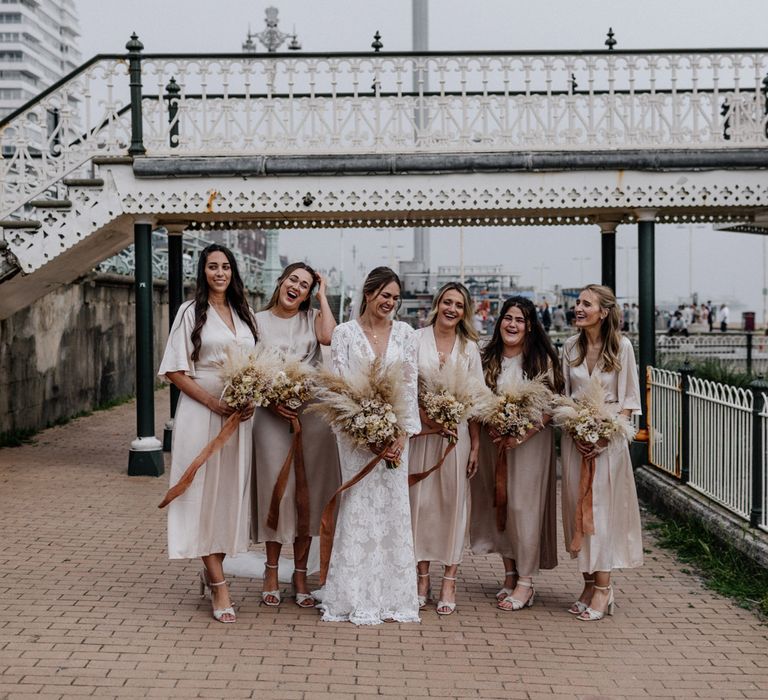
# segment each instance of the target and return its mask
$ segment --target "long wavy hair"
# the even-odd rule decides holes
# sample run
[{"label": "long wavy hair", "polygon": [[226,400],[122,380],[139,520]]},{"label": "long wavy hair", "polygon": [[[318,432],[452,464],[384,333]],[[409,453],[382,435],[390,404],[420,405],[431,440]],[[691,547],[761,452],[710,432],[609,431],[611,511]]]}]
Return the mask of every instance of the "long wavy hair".
[{"label": "long wavy hair", "polygon": [[502,367],[504,344],[501,334],[501,327],[505,314],[513,307],[518,308],[523,315],[526,326],[526,333],[523,341],[522,358],[522,366],[525,377],[531,379],[544,374],[552,384],[551,388],[557,393],[562,393],[564,389],[564,378],[557,353],[537,314],[536,308],[531,300],[520,296],[514,296],[507,299],[500,310],[491,339],[481,352],[484,375],[487,385],[494,390]]},{"label": "long wavy hair", "polygon": [[205,270],[208,256],[215,252],[220,252],[225,255],[230,265],[231,273],[230,283],[226,290],[226,297],[227,301],[251,332],[255,341],[257,341],[257,332],[254,320],[246,299],[244,286],[234,256],[228,248],[218,244],[211,244],[201,251],[197,267],[196,289],[194,299],[194,305],[195,321],[191,336],[193,346],[192,361],[198,361],[201,347],[201,331],[207,319],[207,312],[209,301],[209,289]]},{"label": "long wavy hair", "polygon": [[[402,291],[402,285],[399,276],[390,268],[385,266],[381,266],[375,268],[369,272],[364,282],[362,290],[362,298],[359,310],[359,316],[362,316],[367,306],[366,296],[372,295],[373,297],[377,296],[380,291],[391,282],[395,282]],[[401,298],[395,310],[396,315],[402,303]]]},{"label": "long wavy hair", "polygon": [[466,344],[467,340],[478,342],[478,335],[472,323],[474,312],[473,303],[469,292],[463,284],[456,282],[449,282],[444,285],[433,298],[432,302],[432,306],[425,323],[430,326],[435,325],[437,318],[439,309],[439,305],[444,295],[449,291],[456,291],[462,295],[464,306],[464,310],[463,315],[456,327],[456,331],[462,347]]},{"label": "long wavy hair", "polygon": [[[600,308],[607,313],[600,326],[601,348],[598,363],[602,370],[608,372],[621,370],[621,365],[619,352],[621,339],[622,313],[613,291],[607,286],[595,284],[588,284],[580,292],[589,291],[597,297]],[[586,332],[580,328],[576,342],[573,346],[575,353],[573,357],[566,357],[571,366],[579,366],[587,357],[588,343]]]},{"label": "long wavy hair", "polygon": [[295,262],[288,265],[283,271],[278,279],[274,290],[271,297],[264,310],[270,309],[277,305],[279,300],[279,292],[282,284],[295,270],[300,269],[307,271],[313,279],[308,292],[307,298],[300,303],[299,307],[299,311],[305,311],[309,309],[314,291],[319,282],[319,277],[315,270],[310,266],[303,262]]}]

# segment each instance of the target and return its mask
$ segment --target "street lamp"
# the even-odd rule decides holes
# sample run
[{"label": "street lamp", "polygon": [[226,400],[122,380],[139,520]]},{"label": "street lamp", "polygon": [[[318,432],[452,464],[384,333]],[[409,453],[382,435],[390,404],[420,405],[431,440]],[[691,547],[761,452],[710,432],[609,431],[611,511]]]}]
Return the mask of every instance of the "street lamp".
[{"label": "street lamp", "polygon": [[539,266],[534,266],[533,270],[538,270],[540,274],[540,281],[539,292],[544,293],[544,271],[550,269],[550,266],[545,266],[542,262]]},{"label": "street lamp", "polygon": [[252,33],[249,28],[246,41],[242,45],[243,52],[248,53],[257,53],[257,47],[253,39],[257,39],[266,48],[267,52],[276,52],[289,37],[291,40],[288,45],[288,49],[292,51],[296,51],[301,49],[301,45],[297,38],[295,27],[292,34],[285,33],[278,29],[278,8],[271,6],[266,8],[265,13],[265,21],[266,27],[262,32],[256,33]]},{"label": "street lamp", "polygon": [[634,298],[634,294],[630,294],[630,260],[631,252],[637,250],[638,246],[617,246],[617,250],[622,251],[626,251],[625,262],[625,283],[624,288],[625,290],[624,295],[627,299]]},{"label": "street lamp", "polygon": [[584,285],[584,278],[583,265],[585,261],[590,261],[592,257],[573,257],[572,260],[580,262],[580,285]]}]

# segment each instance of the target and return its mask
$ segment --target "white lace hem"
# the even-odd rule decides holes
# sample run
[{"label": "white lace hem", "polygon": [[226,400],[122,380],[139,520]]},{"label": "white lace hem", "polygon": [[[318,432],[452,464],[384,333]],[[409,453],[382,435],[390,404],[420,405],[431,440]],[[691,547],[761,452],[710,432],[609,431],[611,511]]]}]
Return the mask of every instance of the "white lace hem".
[{"label": "white lace hem", "polygon": [[356,610],[347,614],[333,614],[327,610],[327,606],[319,603],[316,607],[322,611],[321,621],[328,622],[349,622],[358,626],[369,625],[377,625],[389,621],[401,623],[420,623],[420,617],[411,613],[391,611],[366,611]]}]

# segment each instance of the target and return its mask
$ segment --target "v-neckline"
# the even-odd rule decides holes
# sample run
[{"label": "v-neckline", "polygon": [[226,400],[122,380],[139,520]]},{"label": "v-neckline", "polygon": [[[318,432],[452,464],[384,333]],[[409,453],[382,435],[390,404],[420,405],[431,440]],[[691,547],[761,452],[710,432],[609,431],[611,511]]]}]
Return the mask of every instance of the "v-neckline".
[{"label": "v-neckline", "polygon": [[381,355],[376,355],[376,353],[368,338],[362,325],[359,321],[359,319],[355,319],[355,323],[360,331],[373,356],[374,360],[378,358],[383,361],[386,357],[394,329],[394,321],[391,321],[387,342]]},{"label": "v-neckline", "polygon": [[214,305],[209,303],[210,308],[213,310],[217,317],[221,322],[227,329],[236,339],[237,335],[237,327],[235,319],[235,315],[230,304],[227,305],[230,310],[232,321],[234,328],[229,326],[226,321],[216,309]]},{"label": "v-neckline", "polygon": [[443,362],[441,362],[441,353],[437,345],[437,339],[435,335],[435,327],[433,324],[430,328],[430,332],[432,340],[433,345],[438,362],[438,368],[442,369],[443,365],[453,356],[454,348],[455,350],[457,339],[458,341],[457,335],[454,336],[454,341],[449,352],[445,356]]}]

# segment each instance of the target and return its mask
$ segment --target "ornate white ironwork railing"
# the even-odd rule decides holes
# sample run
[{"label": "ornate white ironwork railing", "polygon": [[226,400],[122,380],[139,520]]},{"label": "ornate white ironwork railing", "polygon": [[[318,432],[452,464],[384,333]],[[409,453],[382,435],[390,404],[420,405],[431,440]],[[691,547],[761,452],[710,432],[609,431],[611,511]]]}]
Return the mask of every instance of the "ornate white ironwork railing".
[{"label": "ornate white ironwork railing", "polygon": [[745,519],[750,518],[752,473],[751,455],[753,395],[751,391],[691,377],[689,390],[690,400],[690,472],[689,485]]},{"label": "ornate white ironwork railing", "polygon": [[[756,49],[649,52],[485,52],[412,54],[266,55],[159,55],[130,53],[130,61],[141,64],[143,99],[133,104],[148,156],[175,153],[187,155],[342,154],[549,151],[589,151],[744,148],[766,146],[766,95],[763,79],[768,72],[768,51]],[[132,142],[128,55],[99,56],[0,123],[1,176],[0,217],[7,215],[94,155],[126,155]]]},{"label": "ornate white ironwork railing", "polygon": [[732,370],[744,372],[749,371],[755,374],[765,374],[768,370],[768,336],[754,334],[750,337],[746,334],[719,334],[680,336],[658,335],[656,346],[657,362],[665,364],[675,362],[682,364],[687,360],[693,363],[709,360],[716,360],[719,364]]},{"label": "ornate white ironwork railing", "polygon": [[762,453],[761,457],[762,471],[762,517],[759,526],[761,529],[768,530],[768,394],[763,395],[762,408],[760,415],[760,424],[762,432]]},{"label": "ornate white ironwork railing", "polygon": [[648,403],[649,460],[652,465],[676,477],[680,478],[681,434],[681,373],[649,367],[648,384],[650,391]]}]

